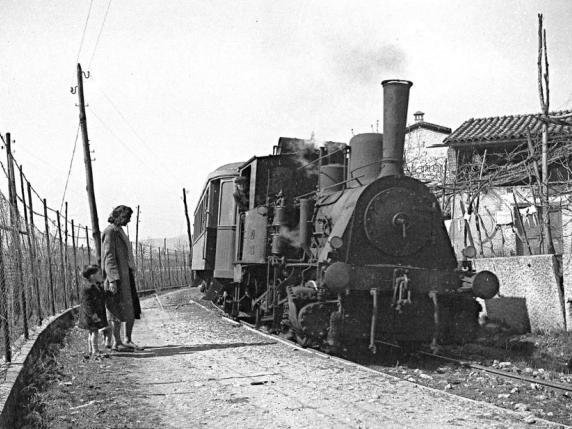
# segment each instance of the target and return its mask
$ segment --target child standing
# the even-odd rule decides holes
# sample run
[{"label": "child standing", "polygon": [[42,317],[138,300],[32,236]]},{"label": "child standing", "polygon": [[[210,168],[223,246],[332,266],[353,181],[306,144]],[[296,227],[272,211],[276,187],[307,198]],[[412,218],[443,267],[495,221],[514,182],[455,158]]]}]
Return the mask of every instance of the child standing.
[{"label": "child standing", "polygon": [[80,299],[79,322],[79,327],[89,331],[89,354],[96,357],[101,356],[98,345],[98,330],[107,326],[107,321],[105,305],[105,293],[103,287],[103,277],[101,269],[98,265],[90,265],[83,267],[82,276],[88,281],[82,288]]}]

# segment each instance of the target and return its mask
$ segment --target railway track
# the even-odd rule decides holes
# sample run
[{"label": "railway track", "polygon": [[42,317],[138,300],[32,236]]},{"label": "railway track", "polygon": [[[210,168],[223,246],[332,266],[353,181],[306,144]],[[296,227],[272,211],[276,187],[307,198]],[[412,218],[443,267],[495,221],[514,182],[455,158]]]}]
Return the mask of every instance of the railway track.
[{"label": "railway track", "polygon": [[[420,350],[416,353],[427,358],[458,365],[458,366],[484,372],[509,379],[516,380],[525,383],[532,383],[565,392],[572,394],[572,385],[554,382],[521,375],[472,362],[468,359],[456,358],[452,356]],[[217,311],[226,320],[231,323],[239,324],[261,333],[268,335],[292,346],[313,353],[331,358],[334,357],[321,351],[301,346],[297,343],[274,334],[264,332],[256,328],[255,325],[245,321],[237,321],[228,317],[220,307],[212,303],[212,309]],[[399,345],[381,341],[376,342],[387,347],[402,350]],[[379,365],[369,365],[335,356],[335,358],[343,360],[367,367],[376,367]],[[202,305],[193,301],[196,305]]]},{"label": "railway track", "polygon": [[[531,407],[542,405],[549,412],[535,413],[537,417],[546,418],[550,421],[572,426],[572,385],[525,376],[520,374],[502,370],[473,362],[469,359],[424,351],[415,352],[416,357],[421,356],[428,361],[438,362],[455,366],[456,370],[450,369],[450,372],[456,372],[455,378],[464,380],[453,387],[447,393],[482,402],[483,401],[502,408],[516,409],[518,411],[528,411],[528,408],[524,409],[515,408],[515,405],[530,404],[531,410],[538,411]],[[304,348],[297,343],[277,335],[262,331],[246,321],[237,321],[230,318],[219,307],[212,303],[206,306],[193,300],[191,302],[207,310],[218,312],[220,316],[230,324],[239,325],[263,335],[309,353],[317,355],[327,359],[338,360],[346,364],[360,367],[372,372],[384,374],[414,383],[429,388],[442,391],[447,389],[444,384],[439,385],[434,378],[435,367],[424,372],[404,365],[400,365],[399,361],[392,363],[366,362],[329,355],[321,351],[309,348]],[[494,395],[485,396],[469,379],[474,372],[486,374],[485,378],[489,377],[497,386],[492,389]],[[522,386],[512,388],[511,392],[517,390],[522,393],[526,390],[531,390],[525,395],[521,395],[516,401],[504,401],[510,393],[498,393],[503,391],[501,384],[512,386]],[[400,347],[394,344],[379,342],[383,345],[398,351]],[[431,374],[419,379],[419,374],[426,374]],[[507,380],[502,384],[497,378]],[[426,363],[424,367],[432,367]],[[555,392],[548,395],[547,391]]]}]

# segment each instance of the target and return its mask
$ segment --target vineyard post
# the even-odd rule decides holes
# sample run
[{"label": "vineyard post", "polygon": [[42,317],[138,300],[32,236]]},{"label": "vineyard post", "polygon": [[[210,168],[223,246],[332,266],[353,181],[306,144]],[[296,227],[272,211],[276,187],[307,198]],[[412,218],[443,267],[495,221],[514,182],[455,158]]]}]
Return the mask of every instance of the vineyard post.
[{"label": "vineyard post", "polygon": [[74,221],[72,218],[71,223],[72,238],[73,258],[73,269],[75,286],[76,294],[78,298],[78,302],[80,297],[79,288],[78,270],[77,255],[77,251],[75,235],[75,228]]},{"label": "vineyard post", "polygon": [[51,253],[50,242],[50,234],[48,222],[47,207],[47,203],[45,198],[43,200],[44,216],[46,239],[46,249],[48,261],[49,285],[50,289],[51,301],[51,314],[55,315],[56,311],[55,302],[55,294],[53,278],[53,274]]},{"label": "vineyard post", "polygon": [[37,241],[35,233],[34,217],[33,202],[32,195],[31,186],[30,182],[26,181],[27,185],[29,216],[31,238],[33,253],[33,258],[36,263],[36,270],[34,274],[34,287],[36,291],[37,295],[37,303],[39,310],[38,312],[39,318],[38,324],[41,324],[42,320],[41,300],[39,284],[40,270],[40,261],[37,254]]},{"label": "vineyard post", "polygon": [[27,308],[26,293],[23,275],[22,256],[22,252],[20,240],[20,221],[17,200],[13,159],[11,148],[11,135],[7,132],[5,144],[7,154],[8,176],[9,184],[10,217],[11,223],[12,239],[16,252],[16,271],[18,272],[17,279],[17,285],[16,289],[19,293],[20,307],[23,317],[23,332],[25,340],[29,338],[27,314]]},{"label": "vineyard post", "polygon": [[173,286],[173,282],[171,270],[171,265],[169,255],[169,249],[165,248],[165,258],[167,270],[167,276],[169,284],[169,288]]},{"label": "vineyard post", "polygon": [[68,227],[68,203],[66,200],[65,204],[65,208],[64,225],[65,225],[64,232],[64,258],[65,256],[64,272],[66,283],[68,286],[70,298],[70,305],[73,305],[74,301],[74,297],[73,290],[71,286],[70,269],[69,265],[70,263],[68,244],[68,236],[69,232]]},{"label": "vineyard post", "polygon": [[175,263],[175,280],[176,286],[180,286],[181,282],[180,275],[180,268],[178,264],[178,261],[177,250],[174,251]]},{"label": "vineyard post", "polygon": [[152,245],[149,245],[150,266],[150,268],[151,284],[153,289],[156,289],[155,282],[155,276],[153,270],[153,266],[152,249]]},{"label": "vineyard post", "polygon": [[161,289],[163,288],[165,283],[164,278],[164,262],[161,257],[161,249],[162,248],[158,247],[158,261],[159,275],[160,281],[159,288]]},{"label": "vineyard post", "polygon": [[4,259],[3,238],[0,230],[0,323],[2,327],[4,343],[4,354],[6,362],[11,362],[11,350],[10,329],[10,325],[8,317],[8,309],[7,294]]},{"label": "vineyard post", "polygon": [[[84,245],[82,243],[81,248],[81,252],[82,256],[81,261],[81,266],[86,265],[86,256],[85,254],[86,250]],[[78,239],[79,237],[79,230],[80,230],[78,225]]]},{"label": "vineyard post", "polygon": [[86,238],[87,244],[88,260],[88,264],[91,264],[91,253],[89,237],[88,231],[88,227],[86,225],[85,228]]},{"label": "vineyard post", "polygon": [[148,279],[149,274],[148,271],[149,271],[147,262],[145,259],[145,252],[144,245],[141,243],[139,244],[140,248],[141,257],[142,265],[142,272],[143,282],[145,286],[145,289],[148,290],[149,288],[149,277]]},{"label": "vineyard post", "polygon": [[60,263],[61,275],[63,289],[64,303],[64,308],[66,309],[68,308],[67,285],[67,280],[65,276],[65,265],[63,247],[62,231],[61,226],[60,212],[56,211],[59,242]]},{"label": "vineyard post", "polygon": [[[28,254],[30,261],[30,265],[32,281],[34,286],[33,290],[35,297],[35,310],[37,317],[38,326],[41,325],[42,317],[40,299],[39,293],[38,272],[36,268],[35,254],[31,232],[31,228],[28,217],[28,212],[26,202],[26,190],[24,186],[24,178],[22,166],[19,167],[20,179],[20,183],[22,195],[22,200],[26,230],[28,247]],[[33,212],[30,212],[30,217],[33,217]],[[31,201],[29,203],[31,206]]]}]

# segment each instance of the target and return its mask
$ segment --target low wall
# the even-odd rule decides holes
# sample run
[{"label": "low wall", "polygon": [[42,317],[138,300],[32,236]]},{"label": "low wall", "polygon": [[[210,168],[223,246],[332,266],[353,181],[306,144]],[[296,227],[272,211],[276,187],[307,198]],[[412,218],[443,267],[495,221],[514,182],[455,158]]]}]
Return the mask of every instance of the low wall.
[{"label": "low wall", "polygon": [[0,385],[0,428],[9,428],[14,427],[15,413],[19,399],[20,393],[23,387],[29,371],[33,370],[35,363],[42,352],[46,344],[60,340],[65,333],[66,329],[72,326],[74,320],[74,316],[77,312],[79,307],[74,307],[44,321],[42,325],[30,331],[29,338],[23,345],[19,352],[13,356],[12,362],[7,364],[6,378]]},{"label": "low wall", "polygon": [[564,309],[566,320],[566,324],[567,330],[572,331],[572,254],[567,253],[562,256],[562,262],[563,266],[562,268],[564,280],[563,285],[563,290]]},{"label": "low wall", "polygon": [[[499,296],[485,301],[485,310],[489,319],[503,322],[517,331],[522,332],[552,331],[565,330],[567,325],[564,308],[564,297],[555,273],[557,262],[555,255],[533,255],[510,257],[475,259],[475,266],[477,270],[488,270],[493,272],[498,276],[500,283]],[[569,297],[572,298],[572,262],[568,256],[569,276]]]}]

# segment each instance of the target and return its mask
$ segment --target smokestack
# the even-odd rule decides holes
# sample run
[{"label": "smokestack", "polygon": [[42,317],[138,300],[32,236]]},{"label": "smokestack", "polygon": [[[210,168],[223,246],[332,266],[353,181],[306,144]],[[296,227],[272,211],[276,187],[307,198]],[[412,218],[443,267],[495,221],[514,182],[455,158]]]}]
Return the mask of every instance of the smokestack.
[{"label": "smokestack", "polygon": [[383,156],[380,177],[395,175],[403,175],[403,158],[405,131],[406,126],[409,95],[410,88],[414,83],[404,80],[386,80],[382,82],[384,94],[383,125]]}]

